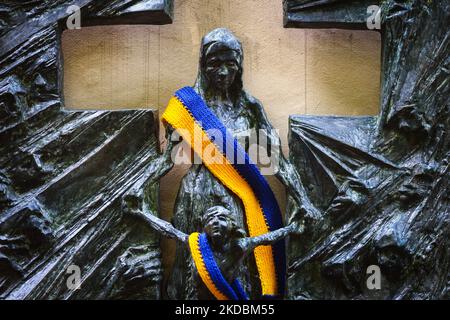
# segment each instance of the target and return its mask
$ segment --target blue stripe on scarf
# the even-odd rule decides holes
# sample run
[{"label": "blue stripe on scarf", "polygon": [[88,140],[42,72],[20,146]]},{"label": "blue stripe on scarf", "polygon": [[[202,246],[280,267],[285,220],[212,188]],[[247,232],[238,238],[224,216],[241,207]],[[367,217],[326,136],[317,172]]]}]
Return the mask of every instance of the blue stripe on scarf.
[{"label": "blue stripe on scarf", "polygon": [[249,298],[242,286],[239,280],[237,279],[235,279],[231,285],[235,291],[240,301],[241,300],[249,300]]},{"label": "blue stripe on scarf", "polygon": [[231,300],[239,300],[239,296],[241,295],[241,292],[237,293],[234,290],[223,276],[221,271],[216,262],[212,251],[209,245],[206,234],[202,233],[199,237],[199,244],[205,266],[212,280],[218,289]]},{"label": "blue stripe on scarf", "polygon": [[[239,173],[250,185],[259,201],[270,231],[273,231],[283,227],[282,216],[276,199],[267,181],[261,174],[257,166],[251,160],[248,155],[239,144],[237,140],[233,137],[216,116],[207,106],[201,97],[190,87],[184,87],[176,92],[175,95],[183,104],[211,139],[213,139],[207,131],[220,130],[223,139],[222,145],[216,144],[219,149],[227,158]],[[286,261],[285,252],[285,241],[281,240],[273,245],[273,249],[274,258],[277,270],[278,289],[280,296],[283,296],[285,284]],[[230,150],[234,151],[232,155],[227,154],[227,149],[230,154]]]}]

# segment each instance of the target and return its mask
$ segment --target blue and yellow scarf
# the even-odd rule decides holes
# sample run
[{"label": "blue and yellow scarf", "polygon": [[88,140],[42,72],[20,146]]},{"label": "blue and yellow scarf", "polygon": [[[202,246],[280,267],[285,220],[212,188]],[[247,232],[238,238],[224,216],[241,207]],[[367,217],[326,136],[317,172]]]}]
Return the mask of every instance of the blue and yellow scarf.
[{"label": "blue and yellow scarf", "polygon": [[[195,152],[214,176],[242,200],[245,210],[247,224],[249,235],[253,237],[273,231],[283,226],[281,213],[274,195],[268,183],[244,150],[237,141],[208,107],[200,96],[190,87],[186,87],[177,91],[170,101],[161,119],[174,127]],[[284,240],[282,240],[271,246],[260,246],[253,250],[261,284],[263,298],[282,297],[284,292],[286,264]],[[207,239],[195,233],[190,236],[189,241],[192,255],[200,276],[205,284],[217,299],[231,299],[240,298],[235,289],[233,295],[214,273],[215,267],[210,265],[215,259],[207,260],[208,252]],[[221,133],[220,139],[212,133]],[[227,285],[233,289],[233,285]]]}]

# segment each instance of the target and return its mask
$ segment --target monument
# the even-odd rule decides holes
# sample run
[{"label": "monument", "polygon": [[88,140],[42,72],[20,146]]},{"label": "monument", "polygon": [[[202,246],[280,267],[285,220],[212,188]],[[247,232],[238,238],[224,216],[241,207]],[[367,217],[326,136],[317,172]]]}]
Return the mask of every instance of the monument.
[{"label": "monument", "polygon": [[[243,292],[255,300],[263,295],[260,252],[286,252],[287,260],[276,266],[277,297],[289,299],[448,299],[450,266],[449,154],[449,38],[450,4],[446,1],[403,1],[283,0],[286,27],[367,29],[368,6],[378,6],[382,39],[382,85],[380,114],[374,117],[290,116],[289,158],[281,152],[279,139],[260,102],[244,90],[242,80],[244,51],[240,42],[228,29],[220,28],[207,33],[201,42],[198,75],[192,89],[207,111],[236,139],[247,131],[264,132],[256,138],[256,146],[267,146],[274,166],[273,172],[285,187],[289,196],[288,211],[284,228],[275,198],[255,198],[272,209],[279,217],[272,225],[267,221],[267,233],[255,235],[242,197],[203,162],[194,162],[181,183],[171,224],[158,219],[159,179],[173,167],[173,151],[180,146],[177,128],[165,121],[168,147],[161,153],[159,143],[159,120],[155,110],[98,111],[64,111],[60,38],[69,5],[79,7],[84,25],[115,24],[172,23],[172,0],[93,1],[85,0],[41,2],[33,6],[13,0],[1,3],[0,35],[0,299],[161,299],[162,269],[159,241],[160,233],[179,239],[175,264],[164,292],[171,299],[213,298],[214,294],[199,281],[199,266],[191,248],[187,251],[186,240],[202,231],[211,246],[212,260],[229,283],[238,278]],[[250,153],[251,145],[244,139],[241,150]],[[235,166],[239,173],[246,173],[246,167]],[[153,228],[141,224],[142,216]],[[230,242],[240,250],[230,251]],[[258,190],[259,179],[251,188]],[[287,246],[282,238],[288,235]]]}]

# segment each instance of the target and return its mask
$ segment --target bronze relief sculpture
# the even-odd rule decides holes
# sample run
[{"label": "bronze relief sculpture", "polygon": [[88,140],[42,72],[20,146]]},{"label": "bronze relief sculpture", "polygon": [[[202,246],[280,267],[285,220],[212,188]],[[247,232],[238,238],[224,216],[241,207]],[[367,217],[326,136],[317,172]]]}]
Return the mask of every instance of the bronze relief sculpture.
[{"label": "bronze relief sculpture", "polygon": [[157,166],[159,156],[158,115],[155,110],[87,111],[64,109],[63,86],[63,64],[61,48],[61,35],[71,12],[66,9],[73,4],[81,9],[81,26],[104,24],[163,24],[172,22],[172,0],[145,1],[152,6],[143,6],[140,0],[122,1],[24,1],[8,0],[0,3],[0,259],[0,299],[161,299],[160,288],[162,279],[161,252],[157,235],[136,223],[122,220],[121,201],[124,193],[134,189],[145,190],[144,204],[157,213],[159,182],[152,180],[152,168]]},{"label": "bronze relief sculpture", "polygon": [[[226,127],[237,136],[243,132],[261,132],[268,136],[273,152],[272,158],[275,163],[275,174],[287,187],[296,201],[294,205],[297,211],[305,214],[312,219],[320,220],[320,213],[310,202],[305,192],[297,173],[283,155],[281,151],[280,140],[265,114],[262,104],[243,89],[242,77],[243,67],[243,50],[240,42],[229,30],[221,28],[212,31],[203,38],[200,50],[200,59],[198,76],[193,89],[202,97],[208,106]],[[176,201],[172,224],[178,229],[188,234],[202,229],[203,214],[211,207],[221,206],[226,208],[234,217],[240,227],[245,228],[245,218],[244,209],[240,200],[211,173],[203,163],[194,163],[182,180]],[[195,276],[193,268],[189,266],[191,259],[189,253],[182,244],[177,243],[176,260],[169,279],[167,292],[170,299],[192,299],[197,297],[196,282],[192,280]],[[259,286],[257,272],[254,263],[250,257],[248,268],[242,264],[239,277],[242,279],[245,290],[250,293],[252,297],[259,297],[261,290]],[[171,157],[177,139],[170,136],[174,129],[169,126],[167,128],[169,142],[163,158],[167,161],[162,165],[159,175],[164,175],[173,165]]]},{"label": "bronze relief sculpture", "polygon": [[[285,0],[285,25],[289,27],[323,28],[334,27],[367,30],[369,4],[379,9],[380,28],[382,44],[382,58],[380,114],[372,117],[294,116],[290,118],[290,158],[298,169],[313,203],[324,211],[323,221],[318,225],[305,229],[307,233],[299,240],[292,238],[288,249],[289,271],[289,299],[449,299],[449,234],[450,230],[449,201],[449,101],[450,85],[448,68],[449,62],[449,24],[450,6],[448,1],[342,1]],[[374,267],[379,268],[380,286],[374,289],[368,282]]]},{"label": "bronze relief sculpture", "polygon": [[[289,234],[286,299],[449,299],[449,145],[449,1],[410,1],[284,0],[285,27],[366,29],[367,6],[375,4],[380,6],[383,60],[380,116],[371,117],[295,116],[290,117],[289,160],[283,156],[277,134],[265,113],[262,104],[243,89],[242,76],[243,49],[238,39],[226,29],[214,29],[203,38],[200,50],[199,71],[194,88],[215,115],[235,137],[242,137],[246,131],[263,132],[267,139],[256,136],[257,145],[264,146],[267,140],[275,173],[289,194],[287,226],[256,240],[246,236],[243,203],[201,163],[194,163],[184,178],[178,193],[172,225],[157,219],[159,179],[171,169],[177,140],[174,129],[167,125],[168,148],[161,154],[159,150],[157,114],[154,110],[99,111],[65,111],[62,95],[61,23],[68,15],[65,1],[40,1],[33,7],[18,1],[10,0],[0,4],[0,150],[0,299],[160,299],[162,274],[158,233],[178,237],[177,258],[167,286],[168,298],[212,298],[211,293],[202,284],[185,243],[187,235],[202,230],[208,235],[218,264],[229,281],[238,277],[251,298],[259,297],[261,289],[253,256],[249,254],[255,245],[270,243]],[[85,24],[171,23],[172,0],[155,1],[154,6],[141,6],[143,1],[104,1],[76,0],[69,3],[81,6]],[[382,279],[381,289],[370,289],[367,283],[369,266],[379,266]],[[80,288],[75,290],[66,271],[80,266]],[[252,146],[245,139],[242,143],[247,152]],[[149,222],[152,228],[142,225],[142,218]],[[129,217],[133,211],[141,218]]]},{"label": "bronze relief sculpture", "polygon": [[[203,214],[201,224],[208,241],[211,245],[211,248],[218,266],[229,283],[233,283],[239,276],[241,267],[246,259],[249,257],[255,248],[261,245],[269,245],[277,242],[291,234],[301,234],[303,227],[294,222],[288,226],[256,237],[246,237],[246,232],[238,225],[234,215],[227,209],[221,206],[209,207]],[[177,229],[171,224],[151,214],[147,214],[138,209],[125,207],[124,212],[146,222],[152,228],[162,235],[177,240],[190,257],[191,255],[188,241],[189,235]],[[214,295],[209,290],[199,276],[194,261],[189,257],[187,266],[191,275],[192,287],[192,298],[203,300],[215,299]],[[245,293],[245,299],[249,298]],[[181,251],[183,248],[177,248]]]}]

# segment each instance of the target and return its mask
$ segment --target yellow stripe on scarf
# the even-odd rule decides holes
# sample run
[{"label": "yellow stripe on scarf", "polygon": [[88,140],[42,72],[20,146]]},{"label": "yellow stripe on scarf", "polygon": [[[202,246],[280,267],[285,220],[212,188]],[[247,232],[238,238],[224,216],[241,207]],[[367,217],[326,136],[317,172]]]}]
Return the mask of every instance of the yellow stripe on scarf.
[{"label": "yellow stripe on scarf", "polygon": [[199,246],[199,233],[192,233],[188,238],[191,254],[195,264],[198,273],[199,273],[200,277],[207,287],[212,294],[219,300],[228,300],[228,298],[219,291],[211,279],[203,261]]},{"label": "yellow stripe on scarf", "polygon": [[[166,121],[176,129],[185,129],[179,130],[179,134],[188,142],[193,149],[202,159],[204,163],[214,176],[218,179],[242,200],[245,210],[248,229],[251,237],[261,235],[269,232],[261,207],[251,187],[239,174],[227,159],[214,144],[200,126],[182,104],[176,97],[172,97],[162,117],[164,121]],[[271,246],[259,246],[254,251],[256,263],[261,283],[262,295],[277,295],[277,289],[276,270]],[[210,150],[216,148],[214,159],[211,159],[211,152],[204,153],[204,150]],[[217,161],[218,156],[223,159]]]}]

